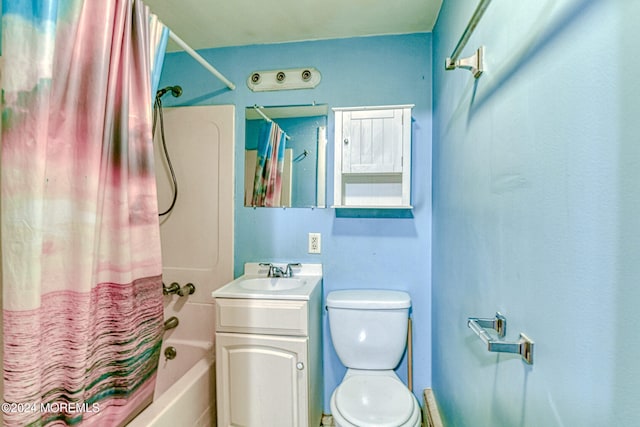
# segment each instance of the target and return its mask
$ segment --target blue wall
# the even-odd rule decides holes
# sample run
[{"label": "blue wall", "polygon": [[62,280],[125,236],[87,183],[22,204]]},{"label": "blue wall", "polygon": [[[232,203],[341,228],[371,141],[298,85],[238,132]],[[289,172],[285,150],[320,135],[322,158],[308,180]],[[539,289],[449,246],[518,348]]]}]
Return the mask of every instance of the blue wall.
[{"label": "blue wall", "polygon": [[[431,385],[431,199],[432,63],[431,34],[403,35],[212,49],[199,52],[238,86],[232,93],[185,53],[167,54],[160,86],[179,84],[185,89],[179,105],[236,104],[235,193],[235,276],[241,275],[244,262],[269,261],[285,262],[294,261],[323,263],[324,269],[324,292],[348,288],[385,288],[406,290],[412,294],[414,327],[414,390],[419,396],[422,389]],[[415,207],[410,218],[337,218],[334,209],[255,209],[243,207],[244,108],[253,105],[286,105],[309,104],[315,101],[334,107],[399,104],[414,104],[412,202]],[[314,66],[322,73],[322,81],[315,89],[256,93],[250,92],[245,82],[252,71]],[[345,373],[331,345],[325,316],[324,330],[325,412],[329,412],[329,396]],[[328,206],[333,202],[333,116],[331,112],[328,124]],[[322,232],[322,255],[307,255],[307,236],[309,232]],[[406,380],[406,359],[398,369],[399,375]],[[166,97],[165,106],[174,101]]]},{"label": "blue wall", "polygon": [[[433,385],[447,426],[637,426],[640,422],[640,406],[637,401],[640,372],[637,359],[640,341],[636,322],[640,292],[640,93],[637,24],[640,2],[629,0],[562,0],[537,2],[492,2],[463,55],[485,44],[488,71],[475,83],[468,70],[445,71],[443,66],[478,2],[445,1],[433,35],[434,62],[433,239]],[[488,353],[466,325],[467,316],[491,317],[498,310],[508,318],[507,338],[515,340],[522,331],[536,341],[534,365],[525,365],[517,356]]]}]

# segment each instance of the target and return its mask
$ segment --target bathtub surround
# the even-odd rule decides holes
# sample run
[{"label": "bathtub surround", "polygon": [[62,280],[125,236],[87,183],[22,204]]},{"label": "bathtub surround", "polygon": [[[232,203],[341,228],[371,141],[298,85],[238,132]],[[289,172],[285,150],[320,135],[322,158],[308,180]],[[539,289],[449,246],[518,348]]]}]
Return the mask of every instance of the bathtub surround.
[{"label": "bathtub surround", "polygon": [[49,1],[32,8],[27,2],[5,2],[2,19],[4,37],[2,180],[4,398],[11,410],[3,410],[3,425],[121,425],[152,399],[162,331],[161,256],[151,138],[151,88],[148,51],[148,11],[138,2]]},{"label": "bathtub surround", "polygon": [[[431,34],[371,37],[200,50],[201,54],[234,82],[244,82],[253,70],[300,67],[301,63],[322,70],[322,82],[314,89],[253,93],[244,83],[231,92],[183,53],[167,54],[160,85],[180,84],[184,91],[181,99],[167,99],[165,105],[178,102],[182,105],[236,104],[236,141],[245,141],[244,107],[256,105],[307,105],[313,102],[335,107],[414,104],[412,134],[412,216],[408,218],[337,218],[334,209],[256,209],[243,207],[244,184],[243,179],[244,147],[238,143],[235,150],[234,277],[241,276],[245,262],[265,261],[322,263],[325,274],[323,282],[324,293],[337,289],[358,288],[398,289],[408,291],[413,297],[412,317],[414,322],[413,354],[414,358],[414,391],[419,400],[423,389],[431,384],[431,292],[430,287],[431,191]],[[346,372],[331,346],[325,315],[323,326],[324,362],[324,412],[329,413],[329,397]],[[322,233],[322,255],[307,254],[309,231]],[[327,138],[333,142],[334,114],[328,114]],[[333,165],[328,161],[326,189],[333,189]],[[406,382],[406,356],[398,369],[398,376]],[[327,148],[327,159],[333,159],[333,143]],[[327,205],[333,204],[333,193],[327,193]]]},{"label": "bathtub surround", "polygon": [[[445,426],[637,426],[640,412],[637,400],[640,377],[637,358],[640,346],[635,320],[640,299],[640,226],[640,192],[639,97],[637,27],[640,5],[637,1],[565,0],[538,2],[491,2],[468,45],[470,50],[485,44],[487,69],[476,82],[467,71],[444,71],[445,62],[478,2],[445,1],[434,34],[434,185],[433,288],[433,387]],[[519,356],[488,353],[465,323],[468,316],[491,317],[498,310],[509,319],[508,339],[516,339],[520,330],[536,340],[534,365],[527,365]]]},{"label": "bathtub surround", "polygon": [[[165,306],[172,301],[177,304],[176,311],[185,310],[190,303],[214,304],[210,297],[212,291],[232,280],[233,262],[233,186],[228,177],[233,175],[234,131],[234,107],[230,105],[164,108],[165,139],[180,191],[173,211],[161,219],[160,232],[162,249],[163,281],[167,287],[176,282],[181,289],[191,282],[195,293],[180,297],[178,290],[173,297],[165,298]],[[166,209],[171,203],[173,196],[172,182],[168,165],[163,153],[159,132],[154,142],[154,149],[158,195],[160,209]],[[165,312],[165,319],[171,315]]]},{"label": "bathtub surround", "polygon": [[[214,347],[215,325],[215,309],[211,292],[233,279],[233,182],[226,177],[233,175],[234,131],[234,107],[229,105],[164,108],[165,139],[180,190],[174,209],[162,219],[160,228],[163,263],[163,279],[169,291],[173,282],[178,284],[164,298],[164,319],[179,318],[178,326],[164,332],[157,383],[154,393],[154,402],[131,423],[129,427],[209,426],[215,423],[216,414]],[[166,161],[162,155],[161,141],[156,134],[155,149],[159,206],[168,207],[173,197],[172,182]],[[175,359],[167,360],[164,355],[168,347],[176,348]]]}]

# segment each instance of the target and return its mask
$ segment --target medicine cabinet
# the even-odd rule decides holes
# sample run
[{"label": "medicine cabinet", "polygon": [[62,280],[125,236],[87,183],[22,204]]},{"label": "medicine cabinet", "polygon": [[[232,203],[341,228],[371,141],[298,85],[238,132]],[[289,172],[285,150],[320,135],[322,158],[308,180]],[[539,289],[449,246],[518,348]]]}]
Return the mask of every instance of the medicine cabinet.
[{"label": "medicine cabinet", "polygon": [[312,105],[274,106],[260,107],[254,106],[245,108],[245,144],[244,205],[248,207],[256,207],[252,202],[257,155],[258,142],[264,122],[275,121],[286,134],[286,140],[281,183],[281,198],[273,207],[287,208],[292,207],[325,208],[326,156],[326,134],[328,107],[325,103]]},{"label": "medicine cabinet", "polygon": [[398,105],[394,106],[375,106],[340,108],[333,108],[335,119],[334,198],[334,208],[385,208],[408,209],[412,208],[410,199],[411,191],[411,111],[414,105]]}]

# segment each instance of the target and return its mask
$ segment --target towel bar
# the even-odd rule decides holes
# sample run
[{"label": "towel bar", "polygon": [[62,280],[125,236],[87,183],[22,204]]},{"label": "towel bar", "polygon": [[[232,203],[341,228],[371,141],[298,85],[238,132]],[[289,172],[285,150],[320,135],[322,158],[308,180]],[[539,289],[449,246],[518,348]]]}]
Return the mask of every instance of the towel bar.
[{"label": "towel bar", "polygon": [[486,318],[468,318],[467,324],[487,346],[487,350],[491,352],[499,352],[519,354],[529,364],[533,364],[533,356],[534,342],[523,333],[521,333],[518,342],[509,342],[493,339],[484,329],[494,329],[498,334],[499,338],[503,338],[506,334],[506,318],[498,312],[494,319]]}]

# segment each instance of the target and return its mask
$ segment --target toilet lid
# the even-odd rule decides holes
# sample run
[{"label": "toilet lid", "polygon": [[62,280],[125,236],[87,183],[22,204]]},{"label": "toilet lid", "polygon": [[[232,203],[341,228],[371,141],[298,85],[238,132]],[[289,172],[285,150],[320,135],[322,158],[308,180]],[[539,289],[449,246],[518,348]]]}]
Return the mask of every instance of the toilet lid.
[{"label": "toilet lid", "polygon": [[357,375],[347,379],[336,389],[336,405],[340,413],[349,423],[360,426],[396,427],[406,422],[412,416],[414,401],[411,392],[400,382],[392,377],[378,376]]}]

